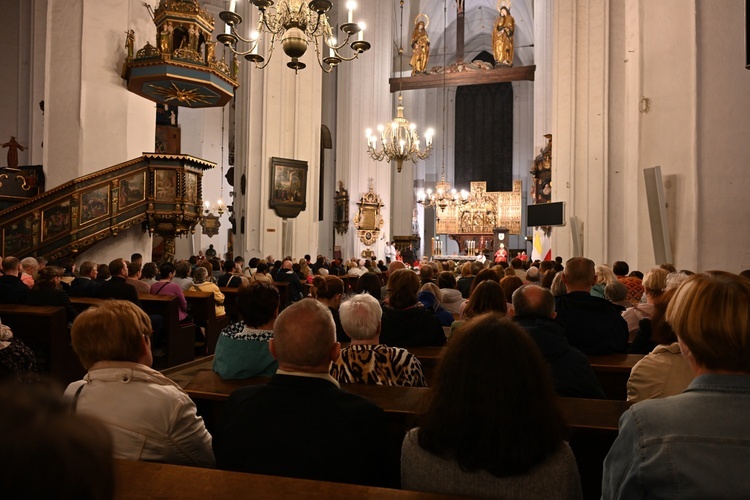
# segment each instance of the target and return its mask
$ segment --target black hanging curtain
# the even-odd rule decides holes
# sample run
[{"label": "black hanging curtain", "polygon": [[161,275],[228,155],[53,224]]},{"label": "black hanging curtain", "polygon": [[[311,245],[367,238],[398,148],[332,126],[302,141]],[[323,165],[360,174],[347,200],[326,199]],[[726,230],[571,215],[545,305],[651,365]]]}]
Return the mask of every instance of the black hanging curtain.
[{"label": "black hanging curtain", "polygon": [[487,181],[487,192],[512,191],[513,110],[513,91],[511,82],[504,82],[495,84],[458,87],[456,95],[455,130],[455,187],[468,190],[471,181]]}]

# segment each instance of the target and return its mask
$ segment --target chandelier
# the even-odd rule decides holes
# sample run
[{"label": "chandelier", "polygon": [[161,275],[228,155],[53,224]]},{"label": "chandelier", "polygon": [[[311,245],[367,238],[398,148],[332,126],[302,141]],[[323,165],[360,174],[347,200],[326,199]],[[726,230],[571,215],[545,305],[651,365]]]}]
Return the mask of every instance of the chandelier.
[{"label": "chandelier", "polygon": [[409,160],[415,163],[419,159],[425,159],[429,157],[432,147],[433,129],[428,129],[425,134],[426,146],[424,150],[420,150],[420,140],[414,123],[410,123],[403,115],[403,97],[399,93],[396,119],[384,126],[380,124],[377,129],[380,135],[380,144],[382,148],[378,150],[378,138],[373,134],[371,129],[366,129],[367,145],[367,150],[373,160],[380,161],[385,159],[389,162],[396,160],[397,164],[397,171],[401,173],[404,160]]},{"label": "chandelier", "polygon": [[[434,130],[430,128],[425,132],[426,145],[424,150],[420,150],[420,140],[416,128],[416,124],[410,122],[404,118],[403,109],[403,97],[400,89],[399,92],[397,110],[397,115],[392,122],[384,126],[380,124],[377,129],[380,135],[380,143],[381,149],[378,149],[378,139],[369,128],[366,130],[367,150],[373,160],[380,161],[385,160],[389,162],[396,161],[397,165],[397,171],[401,173],[404,160],[409,160],[416,164],[418,159],[427,159],[430,155]],[[403,44],[398,48],[400,72],[403,72]],[[403,12],[404,2],[401,0],[400,4],[401,8],[401,38],[403,42]]]},{"label": "chandelier", "polygon": [[[317,56],[316,60],[325,73],[330,73],[340,62],[353,60],[372,46],[363,39],[365,23],[355,24],[352,19],[356,4],[353,0],[347,1],[348,21],[339,28],[347,37],[338,45],[326,13],[334,6],[330,0],[313,0],[306,4],[303,0],[281,0],[275,5],[273,0],[247,0],[259,10],[259,19],[256,30],[251,32],[249,38],[244,38],[238,34],[237,28],[242,22],[242,17],[235,12],[236,0],[228,0],[228,10],[220,12],[219,16],[225,23],[225,33],[217,35],[217,40],[222,43],[234,53],[253,63],[257,69],[264,69],[270,62],[276,42],[280,40],[282,48],[286,55],[292,59],[286,65],[297,72],[307,66],[300,60],[310,44],[314,45]],[[266,33],[271,37],[267,47],[267,58],[259,53],[261,41]],[[247,50],[237,50],[239,41],[249,45]],[[348,56],[340,51],[348,46],[352,54]],[[356,40],[350,41],[350,37],[358,35]],[[328,48],[327,58],[325,52]]]}]

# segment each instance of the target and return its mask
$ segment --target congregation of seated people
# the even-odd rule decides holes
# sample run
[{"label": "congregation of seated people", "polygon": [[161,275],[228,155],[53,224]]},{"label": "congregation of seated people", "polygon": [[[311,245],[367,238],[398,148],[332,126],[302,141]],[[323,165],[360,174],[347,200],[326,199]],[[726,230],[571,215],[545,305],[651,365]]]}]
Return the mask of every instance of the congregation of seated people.
[{"label": "congregation of seated people", "polygon": [[[556,397],[598,399],[607,398],[588,357],[640,354],[624,389],[632,405],[621,417],[619,434],[602,466],[602,498],[728,498],[750,493],[750,484],[741,471],[750,455],[750,432],[743,422],[750,403],[750,273],[677,271],[671,264],[632,273],[624,260],[610,266],[582,257],[539,262],[517,257],[508,261],[416,261],[413,266],[396,258],[387,263],[364,259],[292,258],[208,259],[201,255],[177,262],[147,263],[136,253],[129,261],[117,257],[108,264],[9,257],[2,260],[0,304],[62,306],[71,324],[71,345],[87,372],[82,380],[71,383],[59,401],[42,405],[64,408],[107,429],[100,446],[111,457],[334,482],[486,498],[583,498],[582,484]],[[268,377],[230,394],[219,424],[209,432],[194,402],[179,385],[152,368],[154,343],[161,343],[155,319],[142,311],[139,293],[176,296],[180,321],[191,321],[184,292],[212,292],[218,317],[225,315],[225,288],[235,288],[236,321],[220,332],[211,367],[224,381]],[[342,389],[348,384],[429,388],[422,407],[402,443],[395,442],[384,410],[367,399]],[[34,354],[0,324],[0,374],[11,381],[34,371]],[[434,374],[428,377],[416,352],[423,347],[440,347],[442,354]],[[113,299],[77,314],[70,297]],[[80,434],[70,431],[71,443],[82,440]]]}]

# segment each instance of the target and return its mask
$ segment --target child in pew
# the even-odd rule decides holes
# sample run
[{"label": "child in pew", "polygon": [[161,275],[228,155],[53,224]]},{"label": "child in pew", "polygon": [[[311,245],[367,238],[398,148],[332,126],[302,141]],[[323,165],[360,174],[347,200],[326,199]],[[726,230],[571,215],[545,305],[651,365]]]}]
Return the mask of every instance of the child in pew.
[{"label": "child in pew", "polygon": [[268,344],[273,336],[273,326],[278,315],[280,294],[274,285],[263,282],[255,282],[249,285],[242,285],[237,293],[236,306],[242,320],[223,329],[217,342],[212,370],[225,379],[241,379],[259,376],[270,376],[277,372],[278,363],[269,350]]},{"label": "child in pew", "polygon": [[179,386],[150,367],[153,361],[150,343],[151,325],[149,318],[141,309],[128,301],[112,300],[83,312],[76,318],[71,333],[73,348],[87,372],[83,380],[71,383],[66,390],[66,396],[71,397],[75,412],[99,417],[111,432],[114,442],[114,457],[118,458],[208,467],[215,467],[211,438],[201,418],[197,414],[195,404]]},{"label": "child in pew", "polygon": [[491,498],[536,499],[582,499],[581,485],[574,455],[565,440],[565,424],[556,405],[552,381],[538,348],[523,330],[498,313],[489,313],[470,320],[454,334],[441,361],[426,410],[420,421],[421,427],[412,430],[404,437],[401,459],[402,489],[453,495]]}]

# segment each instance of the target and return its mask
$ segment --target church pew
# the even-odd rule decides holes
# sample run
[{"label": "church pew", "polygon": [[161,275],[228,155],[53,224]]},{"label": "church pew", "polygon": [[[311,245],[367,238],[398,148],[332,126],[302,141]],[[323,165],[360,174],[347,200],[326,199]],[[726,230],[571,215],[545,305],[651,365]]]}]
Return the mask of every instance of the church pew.
[{"label": "church pew", "polygon": [[445,496],[410,491],[273,476],[146,462],[115,460],[115,500],[140,500],[146,498],[153,500],[170,500],[176,498],[202,499],[207,498],[238,498],[271,499],[288,498],[318,500],[381,499],[427,500],[450,498]]},{"label": "church pew", "polygon": [[227,315],[216,317],[216,306],[214,294],[210,292],[186,291],[184,294],[189,306],[190,312],[196,322],[201,326],[205,325],[206,345],[206,354],[213,354],[220,333],[222,329],[229,325],[229,319]]},{"label": "church pew", "polygon": [[614,354],[612,355],[588,356],[589,361],[608,399],[627,400],[627,382],[634,365],[645,356],[641,354]]},{"label": "church pew", "polygon": [[166,343],[166,355],[162,358],[154,358],[154,368],[161,368],[170,367],[191,361],[195,358],[195,324],[189,324],[182,325],[179,321],[179,303],[177,297],[166,295],[139,294],[139,299],[145,312],[150,315],[159,315],[163,318]]},{"label": "church pew", "polygon": [[[598,498],[600,494],[603,460],[617,435],[619,418],[631,405],[625,401],[611,400],[598,400],[557,397],[558,406],[569,431],[569,442],[575,455],[586,498]],[[424,398],[430,389],[424,388],[354,384],[342,384],[342,389],[369,399],[385,410],[396,442],[400,442],[407,430],[416,425],[416,416],[423,407]],[[210,432],[214,430],[221,417],[226,400],[233,391],[242,387],[267,383],[270,378],[262,377],[240,380],[222,380],[215,372],[201,370],[184,389],[196,404]]]},{"label": "church pew", "polygon": [[237,296],[238,288],[226,287],[220,287],[220,291],[224,294],[225,298],[224,304],[227,317],[229,318],[229,322],[232,323],[239,321],[241,319],[237,310],[236,305],[236,300]]},{"label": "church pew", "polygon": [[65,309],[60,307],[42,306],[10,305],[0,305],[0,317],[3,323],[11,328],[15,337],[21,339],[35,354],[38,368],[41,372],[46,373],[64,385],[80,379],[86,372],[72,348]]}]

